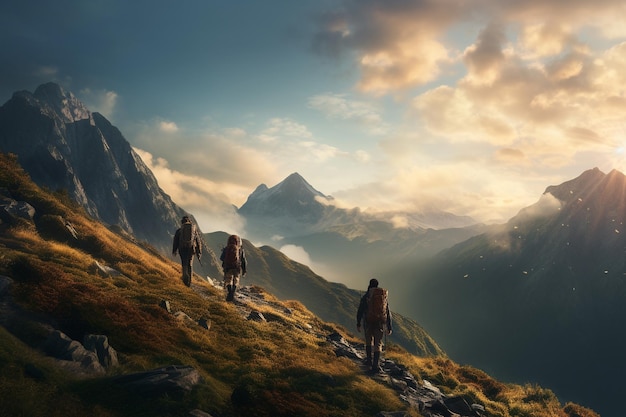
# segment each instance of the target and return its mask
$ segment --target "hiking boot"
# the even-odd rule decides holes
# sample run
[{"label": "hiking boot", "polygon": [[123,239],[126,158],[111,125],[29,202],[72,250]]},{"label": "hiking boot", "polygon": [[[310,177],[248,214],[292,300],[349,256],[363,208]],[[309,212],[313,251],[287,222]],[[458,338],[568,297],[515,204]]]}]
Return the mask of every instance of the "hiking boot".
[{"label": "hiking boot", "polygon": [[230,285],[228,285],[227,288],[228,294],[227,292],[226,301],[233,301],[233,297],[234,295],[232,290],[232,286]]},{"label": "hiking boot", "polygon": [[371,373],[373,374],[382,373],[383,371],[379,364],[380,354],[380,352],[374,352],[373,363],[372,362]]}]

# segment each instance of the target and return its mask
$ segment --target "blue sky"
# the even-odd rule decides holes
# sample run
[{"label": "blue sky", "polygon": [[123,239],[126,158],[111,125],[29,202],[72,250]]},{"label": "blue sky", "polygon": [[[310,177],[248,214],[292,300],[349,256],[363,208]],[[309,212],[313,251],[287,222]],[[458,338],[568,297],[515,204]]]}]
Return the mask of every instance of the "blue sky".
[{"label": "blue sky", "polygon": [[368,210],[423,210],[436,208],[486,221],[506,221],[520,209],[536,202],[546,187],[566,181],[593,167],[626,171],[626,86],[626,6],[622,0],[492,0],[198,1],[41,1],[25,0],[0,3],[0,102],[6,102],[16,90],[33,90],[44,82],[55,81],[115,124],[153,170],[165,192],[197,217],[204,231],[244,229],[232,213],[261,182],[271,187],[296,171],[320,191],[334,196],[340,205]]}]

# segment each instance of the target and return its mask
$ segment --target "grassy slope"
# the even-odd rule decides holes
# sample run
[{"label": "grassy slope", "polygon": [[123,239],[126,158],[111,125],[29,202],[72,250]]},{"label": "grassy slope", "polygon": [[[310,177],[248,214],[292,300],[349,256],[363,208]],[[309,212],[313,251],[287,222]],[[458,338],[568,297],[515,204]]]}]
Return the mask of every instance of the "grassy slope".
[{"label": "grassy slope", "polygon": [[[27,312],[0,329],[0,409],[5,416],[183,416],[196,407],[218,416],[237,416],[252,415],[247,407],[235,407],[229,399],[235,387],[244,387],[254,394],[254,416],[374,416],[379,410],[398,410],[404,407],[394,392],[363,375],[353,363],[344,358],[337,358],[324,341],[299,329],[306,323],[324,333],[334,332],[335,327],[322,321],[297,302],[287,302],[294,313],[278,322],[262,323],[247,321],[239,315],[235,307],[222,301],[223,294],[200,280],[193,281],[202,292],[181,285],[177,263],[112,232],[99,223],[92,220],[62,195],[53,195],[37,188],[21,170],[13,158],[0,154],[0,193],[31,204],[37,211],[34,222],[4,216],[0,228],[0,274],[13,278],[12,295]],[[592,412],[571,404],[562,407],[548,389],[500,384],[478,370],[459,366],[444,358],[417,358],[396,347],[387,354],[410,367],[414,374],[428,379],[449,393],[463,393],[484,404],[493,416],[597,416]],[[105,334],[118,353],[121,365],[105,376],[85,380],[64,372],[39,350],[44,333],[31,320],[32,315],[44,318],[71,337],[80,340],[86,333]],[[169,396],[150,398],[134,395],[111,382],[115,375],[166,366],[171,364],[191,365],[200,371],[205,380],[194,391],[176,398]],[[173,311],[182,310],[194,319],[207,318],[212,324],[210,330],[178,320],[157,305],[164,299],[169,300]],[[93,267],[96,261],[121,271],[125,276],[104,277]],[[70,236],[64,225],[68,220],[78,232],[78,240]],[[329,376],[335,383],[329,386]]]},{"label": "grassy slope", "polygon": [[[317,275],[307,266],[291,260],[281,252],[269,246],[256,247],[244,238],[244,247],[248,264],[248,274],[241,281],[242,285],[258,285],[281,299],[297,299],[323,320],[340,324],[353,333],[356,325],[356,313],[362,293],[348,288],[344,284],[332,283]],[[412,353],[422,356],[444,354],[434,340],[412,319],[394,313],[394,332],[389,341],[400,345]],[[215,253],[220,253],[228,235],[223,232],[204,234],[204,239],[210,249]]]}]

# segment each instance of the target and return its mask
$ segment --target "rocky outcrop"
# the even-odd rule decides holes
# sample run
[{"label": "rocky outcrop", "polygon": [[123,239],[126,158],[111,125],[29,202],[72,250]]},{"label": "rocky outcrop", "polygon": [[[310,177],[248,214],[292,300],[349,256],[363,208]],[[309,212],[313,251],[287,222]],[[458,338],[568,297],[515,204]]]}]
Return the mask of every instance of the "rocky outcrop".
[{"label": "rocky outcrop", "polygon": [[116,351],[109,345],[107,337],[102,335],[86,335],[84,344],[70,338],[59,330],[54,330],[49,336],[44,345],[44,351],[49,355],[58,359],[61,366],[78,374],[96,375],[106,373],[106,369],[112,367],[119,365]]},{"label": "rocky outcrop", "polygon": [[[368,368],[362,364],[365,354],[363,343],[351,343],[339,333],[326,334],[307,323],[300,323],[299,327],[302,331],[315,334],[318,338],[326,340],[337,356],[348,358],[361,368],[363,372],[378,382],[395,390],[399,398],[411,408],[418,411],[425,417],[483,417],[485,411],[483,405],[473,403],[470,399],[457,396],[448,397],[435,386],[427,380],[418,381],[406,367],[389,359],[381,358],[382,373],[374,374],[367,372]],[[281,302],[268,302],[260,291],[256,287],[244,286],[237,291],[234,303],[239,313],[248,320],[263,322],[281,322],[283,315],[291,316],[290,312]],[[246,401],[247,396],[244,387],[235,387],[232,400],[238,403]],[[402,417],[410,415],[402,411],[387,411],[379,413],[377,417]],[[197,291],[202,291],[202,287],[191,285]],[[216,289],[223,288],[217,283],[213,283]],[[274,309],[275,313],[269,312],[267,308]]]},{"label": "rocky outcrop", "polygon": [[203,380],[197,370],[189,366],[170,365],[170,366],[163,367],[148,371],[124,375],[114,379],[115,383],[129,388],[146,395],[160,395],[165,393],[170,394],[182,393],[190,391],[199,383]]},{"label": "rocky outcrop", "polygon": [[35,182],[52,190],[64,190],[93,217],[111,225],[117,225],[141,241],[146,241],[166,255],[171,249],[171,239],[184,213],[159,186],[156,179],[119,130],[100,114],[91,112],[70,92],[66,92],[58,84],[48,83],[40,86],[32,93],[25,91],[16,92],[11,99],[0,108],[0,152],[17,154],[20,164]]},{"label": "rocky outcrop", "polygon": [[[415,378],[407,368],[388,359],[383,358],[380,363],[384,373],[371,374],[371,376],[381,383],[390,386],[397,392],[399,397],[412,408],[417,410],[425,417],[447,416],[470,417],[483,417],[484,409],[483,405],[471,403],[471,399],[457,396],[449,397],[445,395],[435,386],[427,380],[420,382]],[[337,356],[349,358],[357,364],[366,372],[369,368],[363,365],[364,353],[364,348],[362,344],[350,344],[340,333],[333,333],[327,336],[327,340],[333,347]],[[380,412],[378,417],[404,417],[404,412]]]}]

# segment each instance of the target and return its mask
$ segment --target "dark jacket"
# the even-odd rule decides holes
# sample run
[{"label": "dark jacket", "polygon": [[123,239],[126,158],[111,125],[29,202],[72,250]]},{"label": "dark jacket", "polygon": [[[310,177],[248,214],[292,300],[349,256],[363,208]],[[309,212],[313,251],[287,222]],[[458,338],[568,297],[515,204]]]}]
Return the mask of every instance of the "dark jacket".
[{"label": "dark jacket", "polygon": [[[193,228],[194,233],[193,242],[193,248],[192,255],[197,254],[199,258],[202,253],[202,245],[200,237],[196,227]],[[179,248],[179,244],[180,238],[181,228],[176,230],[173,240],[172,254],[176,254]]]},{"label": "dark jacket", "polygon": [[[361,327],[361,321],[363,321],[366,327],[368,322],[364,319],[367,311],[369,289],[361,298],[358,309],[356,318],[357,322],[357,327]],[[386,313],[387,317],[387,329],[391,331],[392,329],[392,316],[389,309],[389,305],[387,303],[387,309]]]}]

